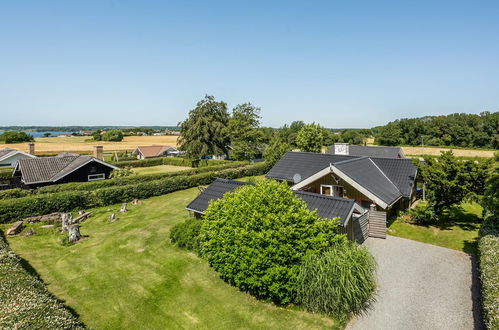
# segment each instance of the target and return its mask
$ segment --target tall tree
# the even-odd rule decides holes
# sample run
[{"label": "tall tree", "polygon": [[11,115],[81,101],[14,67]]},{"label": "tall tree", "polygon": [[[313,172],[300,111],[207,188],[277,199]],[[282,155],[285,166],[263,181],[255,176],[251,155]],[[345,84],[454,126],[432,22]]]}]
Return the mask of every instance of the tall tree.
[{"label": "tall tree", "polygon": [[254,106],[250,103],[245,103],[236,106],[233,110],[232,115],[228,122],[227,133],[230,137],[232,149],[230,153],[232,158],[239,160],[253,160],[258,152],[259,145],[264,137],[263,132],[259,130],[260,118],[260,108]]},{"label": "tall tree", "polygon": [[203,100],[199,101],[194,109],[189,112],[189,118],[178,124],[180,128],[179,149],[186,152],[189,157],[202,157],[206,156],[227,154],[230,141],[226,129],[229,119],[229,115],[226,103],[222,101],[218,102],[211,96],[206,95]]},{"label": "tall tree", "polygon": [[265,161],[273,165],[274,164],[281,159],[281,158],[284,154],[292,149],[290,145],[283,141],[282,140],[281,138],[276,135],[271,140],[269,145],[265,150],[263,154],[263,157]]},{"label": "tall tree", "polygon": [[300,150],[306,152],[320,152],[324,144],[324,129],[318,124],[313,123],[309,124],[303,126],[298,133],[296,139],[296,143]]}]

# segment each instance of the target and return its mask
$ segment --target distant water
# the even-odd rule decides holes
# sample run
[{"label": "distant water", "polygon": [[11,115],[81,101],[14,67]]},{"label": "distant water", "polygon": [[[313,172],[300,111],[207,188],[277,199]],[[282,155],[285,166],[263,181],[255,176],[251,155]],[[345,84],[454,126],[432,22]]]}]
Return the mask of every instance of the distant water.
[{"label": "distant water", "polygon": [[[46,133],[50,133],[51,134],[50,137],[56,137],[62,134],[73,134],[73,132],[68,132],[70,131],[65,132],[55,131],[48,131],[44,132],[26,132],[35,138],[40,137],[44,137],[45,132]],[[0,131],[0,134],[4,133],[2,132],[4,131]]]}]

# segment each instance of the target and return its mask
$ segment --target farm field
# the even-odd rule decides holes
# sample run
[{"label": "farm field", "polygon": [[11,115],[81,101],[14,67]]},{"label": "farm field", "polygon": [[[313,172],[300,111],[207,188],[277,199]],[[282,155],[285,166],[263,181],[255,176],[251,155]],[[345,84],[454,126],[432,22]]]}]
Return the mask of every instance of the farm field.
[{"label": "farm field", "polygon": [[445,215],[445,219],[441,222],[433,225],[419,225],[406,223],[400,219],[395,220],[389,227],[387,231],[388,234],[444,247],[469,253],[476,254],[477,248],[478,231],[480,227],[481,221],[482,207],[476,203],[464,203],[459,206],[454,207]]},{"label": "farm field", "polygon": [[139,167],[133,168],[133,172],[137,174],[155,174],[169,172],[173,172],[191,169],[191,167],[183,166],[163,165],[159,165],[157,166],[143,167]]},{"label": "farm field", "polygon": [[[43,137],[34,139],[36,144],[35,149],[36,154],[42,154],[66,152],[88,153],[89,154],[93,152],[93,146],[98,145],[104,146],[104,152],[113,151],[133,151],[137,146],[159,144],[176,146],[178,136],[127,136],[120,142],[94,141],[88,136],[76,136],[74,137]],[[28,152],[28,143],[19,143],[17,144],[0,144],[0,148],[8,147]],[[87,142],[86,140],[92,140]]]},{"label": "farm field", "polygon": [[38,225],[33,225],[37,234],[29,237],[19,236],[7,238],[14,251],[34,268],[48,286],[49,290],[73,309],[89,327],[97,329],[156,329],[160,328],[253,329],[337,329],[343,327],[330,318],[293,309],[277,307],[272,304],[259,301],[222,281],[214,270],[204,261],[191,252],[177,248],[171,244],[168,237],[171,227],[187,218],[187,213],[184,208],[198,193],[198,189],[194,188],[144,200],[137,206],[129,205],[129,213],[119,214],[117,222],[111,223],[107,220],[110,213],[119,210],[120,205],[92,209],[93,216],[82,223],[81,232],[88,237],[73,246],[63,246],[59,243],[62,236],[55,228],[42,228]]}]

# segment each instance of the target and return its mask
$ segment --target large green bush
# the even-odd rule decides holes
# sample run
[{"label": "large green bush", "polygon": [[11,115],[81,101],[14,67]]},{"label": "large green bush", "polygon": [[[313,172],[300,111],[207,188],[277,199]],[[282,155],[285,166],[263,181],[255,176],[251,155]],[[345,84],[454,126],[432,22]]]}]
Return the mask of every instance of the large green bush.
[{"label": "large green bush", "polygon": [[199,235],[201,227],[202,221],[194,218],[190,218],[185,221],[174,226],[170,231],[170,238],[173,243],[180,247],[196,252],[200,251],[200,246]]},{"label": "large green bush", "polygon": [[478,247],[479,253],[479,259],[482,290],[484,317],[485,322],[489,329],[499,329],[499,225],[496,218],[495,220],[491,217],[484,222],[480,231],[480,235]]},{"label": "large green bush", "polygon": [[35,276],[29,273],[22,265],[20,260],[8,246],[3,237],[3,233],[0,230],[0,328],[5,329],[86,329],[85,325],[81,322],[52,295],[50,293],[42,282]]},{"label": "large green bush", "polygon": [[[268,165],[264,163],[254,164],[243,167],[190,175],[170,177],[151,181],[119,186],[114,186],[91,190],[71,191],[67,191],[43,194],[19,198],[6,199],[0,200],[0,223],[13,222],[31,216],[40,215],[55,212],[66,212],[99,206],[109,205],[124,202],[128,202],[136,198],[141,199],[166,194],[175,191],[201,185],[206,185],[212,182],[218,177],[229,179],[234,179],[239,177],[259,175],[265,173],[268,169]],[[112,180],[100,181],[103,182]]]},{"label": "large green bush", "polygon": [[224,280],[259,298],[269,299],[279,304],[286,304],[293,301],[297,276],[301,262],[306,255],[321,253],[336,243],[345,240],[345,235],[337,235],[338,220],[319,219],[316,212],[310,212],[304,202],[295,196],[286,183],[281,183],[271,180],[265,180],[254,186],[250,185],[239,188],[235,192],[225,194],[224,198],[210,203],[205,215],[200,234],[201,244],[201,254],[221,275]]},{"label": "large green bush", "polygon": [[310,311],[331,315],[341,319],[349,313],[357,314],[361,312],[372,303],[374,292],[376,288],[375,272],[376,264],[374,259],[367,249],[351,242],[337,244],[321,255],[312,255],[307,257],[301,265],[297,281],[297,301]]}]

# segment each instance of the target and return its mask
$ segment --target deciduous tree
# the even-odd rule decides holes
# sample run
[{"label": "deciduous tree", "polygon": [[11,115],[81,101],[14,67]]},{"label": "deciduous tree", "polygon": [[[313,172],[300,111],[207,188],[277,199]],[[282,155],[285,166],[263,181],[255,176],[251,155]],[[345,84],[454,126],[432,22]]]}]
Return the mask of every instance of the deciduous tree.
[{"label": "deciduous tree", "polygon": [[309,124],[303,126],[298,133],[296,139],[296,143],[300,150],[306,152],[320,152],[324,144],[324,129],[318,124],[313,123]]}]

